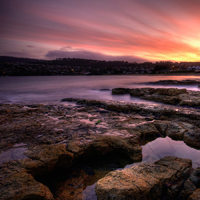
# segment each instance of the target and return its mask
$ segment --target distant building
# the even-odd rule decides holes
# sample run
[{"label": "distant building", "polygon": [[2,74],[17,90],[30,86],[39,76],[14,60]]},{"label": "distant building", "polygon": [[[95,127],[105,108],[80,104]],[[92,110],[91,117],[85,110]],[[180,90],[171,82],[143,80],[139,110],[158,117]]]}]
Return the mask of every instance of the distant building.
[{"label": "distant building", "polygon": [[197,71],[195,70],[200,70],[200,66],[190,66],[189,65],[188,70],[192,70]]}]

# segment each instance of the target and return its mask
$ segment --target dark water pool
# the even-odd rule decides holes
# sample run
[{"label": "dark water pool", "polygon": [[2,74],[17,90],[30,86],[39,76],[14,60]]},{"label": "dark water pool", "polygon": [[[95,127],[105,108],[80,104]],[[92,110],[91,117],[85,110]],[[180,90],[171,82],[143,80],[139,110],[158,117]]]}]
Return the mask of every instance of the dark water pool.
[{"label": "dark water pool", "polygon": [[[195,149],[188,146],[182,141],[175,141],[168,137],[163,138],[159,138],[142,146],[142,152],[143,156],[142,161],[143,162],[130,164],[123,166],[119,166],[119,164],[115,159],[107,163],[107,166],[100,162],[98,167],[90,166],[85,166],[79,169],[74,169],[73,175],[66,180],[60,181],[58,185],[59,185],[55,191],[56,200],[60,198],[72,199],[95,200],[97,200],[97,197],[95,193],[95,187],[96,183],[99,179],[104,177],[109,171],[115,170],[119,170],[133,166],[144,162],[147,163],[153,163],[158,160],[164,156],[176,156],[182,158],[187,158],[192,160],[193,164],[193,168],[200,167],[200,150]],[[121,162],[122,164],[126,162]],[[89,169],[89,174],[88,172]]]}]

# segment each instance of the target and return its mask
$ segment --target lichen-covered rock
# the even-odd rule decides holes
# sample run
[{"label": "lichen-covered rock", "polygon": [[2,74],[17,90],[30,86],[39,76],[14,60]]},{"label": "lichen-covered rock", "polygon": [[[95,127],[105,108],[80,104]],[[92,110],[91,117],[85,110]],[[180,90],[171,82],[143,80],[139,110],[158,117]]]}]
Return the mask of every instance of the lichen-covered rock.
[{"label": "lichen-covered rock", "polygon": [[167,197],[172,199],[176,197],[185,177],[187,177],[191,171],[191,160],[186,159],[182,159],[174,157],[167,156],[152,164],[146,164],[146,163],[138,165],[122,170],[118,170],[108,173],[105,177],[101,179],[97,182],[95,190],[99,200],[113,199],[135,199],[139,200],[146,199],[158,199],[162,197]]}]

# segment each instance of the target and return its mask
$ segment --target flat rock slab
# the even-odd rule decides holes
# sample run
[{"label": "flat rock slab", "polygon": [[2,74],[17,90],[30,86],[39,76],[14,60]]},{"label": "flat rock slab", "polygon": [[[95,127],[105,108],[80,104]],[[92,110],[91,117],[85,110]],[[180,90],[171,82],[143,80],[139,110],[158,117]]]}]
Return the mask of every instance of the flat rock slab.
[{"label": "flat rock slab", "polygon": [[130,94],[131,96],[138,97],[142,99],[148,100],[165,103],[168,104],[177,105],[181,105],[193,107],[200,107],[200,92],[196,91],[190,91],[185,89],[169,88],[135,88],[131,89],[127,88],[115,88],[111,91],[113,95],[118,94],[116,95],[123,94]]},{"label": "flat rock slab", "polygon": [[[178,191],[184,178],[188,176],[191,170],[191,160],[187,159],[183,159],[175,157],[166,156],[153,164],[149,164],[145,163],[121,170],[117,170],[109,173],[103,178],[98,181],[95,189],[99,200],[103,200],[110,199],[108,200],[129,199],[135,199],[139,200],[146,199],[158,199],[164,196],[169,198],[173,198],[177,196]],[[177,183],[180,182],[180,184]]]},{"label": "flat rock slab", "polygon": [[24,154],[24,152],[29,148],[23,147],[19,147],[21,148],[12,148],[8,150],[1,153],[0,154],[0,165],[4,163],[5,162],[12,161],[10,160],[22,159],[27,158]]},{"label": "flat rock slab", "polygon": [[[54,170],[64,169],[68,170],[73,164],[85,159],[102,157],[111,154],[127,156],[134,161],[139,161],[142,157],[141,145],[143,141],[150,141],[158,137],[168,135],[169,137],[183,140],[188,144],[198,148],[199,142],[199,126],[200,113],[198,109],[190,108],[183,108],[172,106],[157,106],[151,105],[147,106],[124,102],[90,100],[82,99],[75,99],[80,103],[87,104],[74,107],[70,107],[61,105],[0,105],[0,130],[1,134],[0,151],[5,158],[5,152],[9,152],[9,157],[16,161],[3,160],[0,169],[0,192],[2,195],[0,199],[52,199],[52,194],[47,187],[33,178],[50,173]],[[128,178],[134,170],[129,169],[126,173],[127,180],[123,178],[124,184],[128,184],[133,180],[137,181],[138,177],[141,177],[141,188],[145,186],[151,185],[154,190],[160,189],[165,181],[168,184],[168,179],[174,180],[174,175],[179,178],[178,170],[184,176],[184,166],[179,169],[166,167],[163,162],[162,164],[155,163],[150,165],[146,164],[137,167],[137,172],[132,179]],[[12,149],[21,153],[22,157],[16,157]],[[167,189],[169,196],[178,190]],[[141,193],[141,189],[137,186],[134,191]],[[178,166],[182,161],[172,160]],[[144,176],[137,174],[144,170]],[[169,185],[175,187],[170,181]],[[168,174],[166,179],[163,174]],[[147,180],[143,179],[146,177],[150,178]],[[160,171],[157,175],[155,171]],[[158,180],[162,179],[161,184]],[[190,170],[190,166],[186,169]],[[148,169],[148,173],[144,169]]]}]

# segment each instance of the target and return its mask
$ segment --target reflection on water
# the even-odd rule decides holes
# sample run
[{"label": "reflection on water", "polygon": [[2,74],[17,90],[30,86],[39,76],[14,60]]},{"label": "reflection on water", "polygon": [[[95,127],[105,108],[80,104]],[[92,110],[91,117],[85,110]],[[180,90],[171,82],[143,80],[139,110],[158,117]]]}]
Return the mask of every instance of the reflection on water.
[{"label": "reflection on water", "polygon": [[[195,149],[188,146],[182,141],[175,141],[168,137],[164,138],[158,138],[155,140],[146,144],[147,145],[142,146],[142,153],[143,157],[142,162],[149,163],[153,163],[161,158],[165,156],[175,156],[180,158],[184,158],[191,159],[193,164],[193,168],[195,168],[200,167],[200,150]],[[133,165],[127,165],[126,168],[131,166]]]},{"label": "reflection on water", "polygon": [[1,152],[0,155],[0,165],[4,163],[5,162],[7,162],[12,160],[23,159],[28,157],[24,155],[24,153],[27,149],[28,151],[27,145],[23,143],[19,143],[21,144],[15,144],[12,149],[11,147],[9,150]]},{"label": "reflection on water", "polygon": [[[175,80],[196,79],[200,79],[198,76],[127,76],[121,75],[123,76],[47,76],[13,77],[0,77],[0,103],[21,103],[25,102],[32,103],[58,103],[61,99],[69,97],[78,98],[86,98],[108,100],[136,101],[140,101],[136,98],[130,98],[130,96],[111,96],[111,88],[122,87],[126,88],[145,87],[151,87],[150,85],[140,85],[136,83],[152,82],[160,80]],[[173,87],[181,88],[185,87],[191,90],[199,90],[197,85],[181,86],[164,86],[152,85],[152,87]]]},{"label": "reflection on water", "polygon": [[43,183],[49,187],[51,191],[54,195],[55,200],[65,199],[69,200],[80,199],[89,200],[93,200],[97,199],[94,188],[97,181],[102,178],[109,172],[114,170],[118,168],[122,168],[131,162],[130,158],[125,155],[118,152],[119,153],[111,153],[104,156],[92,157],[81,159],[70,168],[69,171],[61,170],[56,170],[46,176],[42,177],[36,177],[36,180]]},{"label": "reflection on water", "polygon": [[[131,88],[138,87],[149,87],[151,86],[137,84],[137,83],[158,81],[159,80],[173,80],[196,79],[199,77],[191,76],[53,76],[47,77],[39,76],[41,77],[34,76],[36,77],[0,77],[0,103],[60,103],[61,99],[69,97],[78,98],[86,98],[108,100],[113,100],[141,102],[146,103],[147,101],[132,97],[129,95],[111,95],[111,89],[117,87]],[[142,162],[152,163],[164,156],[175,156],[183,158],[188,158],[192,160],[194,168],[200,167],[200,150],[196,150],[187,146],[183,141],[175,141],[167,137],[165,138],[159,138],[143,146],[142,147],[143,158]],[[83,169],[66,180],[59,183],[59,194],[62,194],[63,199],[75,199],[79,197],[86,200],[93,200],[97,199],[94,190],[95,185],[97,180],[105,175],[109,170],[94,170],[95,174],[94,175],[85,173]],[[16,155],[20,155],[19,159],[24,158],[23,152],[27,149],[24,146],[19,148],[15,148],[1,154],[2,158],[7,158],[16,159]],[[185,87],[192,90],[198,90],[198,86],[175,86],[173,87],[181,88]],[[130,165],[126,165],[127,168],[134,164]],[[162,87],[153,85],[152,87]],[[101,162],[98,166],[103,166]],[[161,86],[165,88],[170,86]],[[112,169],[116,169],[115,165]],[[138,164],[140,163],[133,163]]]},{"label": "reflection on water", "polygon": [[[97,197],[95,193],[95,187],[96,183],[99,179],[104,177],[111,169],[111,163],[107,164],[109,166],[105,166],[105,163],[98,163],[98,169],[93,169],[94,165],[90,170],[94,170],[94,174],[88,174],[87,171],[81,170],[75,172],[76,176],[73,175],[70,179],[66,180],[60,184],[59,188],[56,193],[59,193],[58,199],[61,198],[74,199],[93,200],[97,200]],[[168,137],[164,138],[158,138],[155,140],[146,144],[146,145],[142,146],[142,151],[143,157],[142,162],[126,165],[125,168],[131,167],[132,166],[143,162],[148,163],[153,163],[161,158],[165,156],[174,156],[182,158],[187,158],[192,160],[193,164],[193,168],[200,167],[200,151],[192,148],[188,146],[182,141],[175,141]],[[121,166],[114,164],[112,170],[117,169],[118,170],[122,169]]]}]

